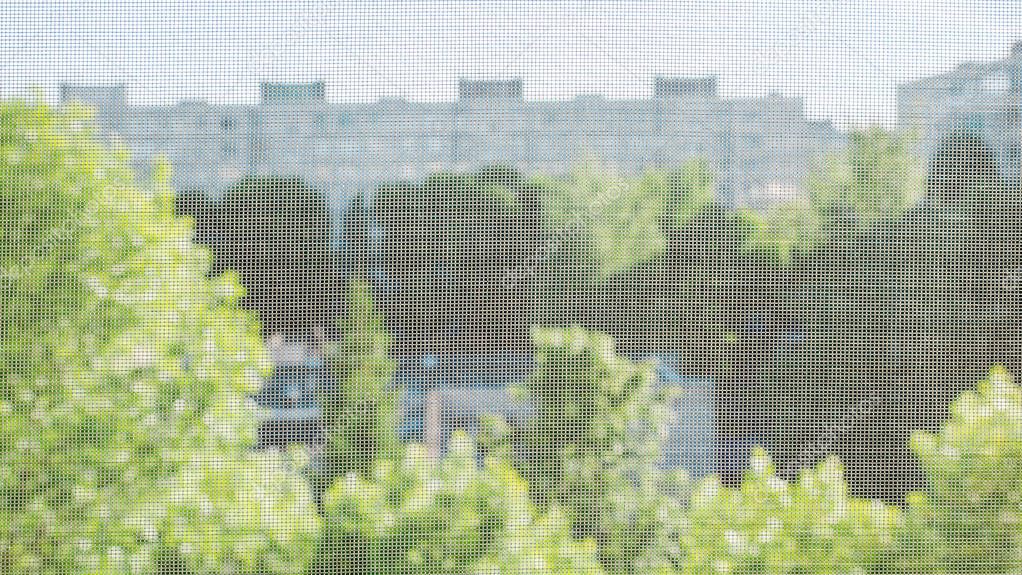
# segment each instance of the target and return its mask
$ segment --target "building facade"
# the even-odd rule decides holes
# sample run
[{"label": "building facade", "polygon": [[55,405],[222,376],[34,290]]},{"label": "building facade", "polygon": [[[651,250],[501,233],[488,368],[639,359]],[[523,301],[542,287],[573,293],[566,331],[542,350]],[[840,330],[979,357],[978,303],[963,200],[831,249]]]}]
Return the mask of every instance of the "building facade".
[{"label": "building facade", "polygon": [[193,100],[166,106],[127,106],[123,86],[61,86],[62,101],[77,101],[94,107],[101,135],[120,142],[132,151],[135,167],[145,176],[159,155],[173,163],[173,184],[177,190],[201,190],[214,197],[243,176],[296,175],[325,192],[338,214],[354,194],[372,193],[381,182],[421,179],[440,170],[467,171],[495,164],[512,166],[527,174],[564,175],[581,162],[595,160],[623,175],[635,175],[649,168],[671,168],[691,158],[705,158],[716,175],[719,199],[726,204],[760,207],[794,196],[812,163],[843,146],[845,137],[827,122],[806,120],[801,99],[774,94],[757,99],[727,100],[718,97],[716,77],[656,78],[652,99],[608,99],[591,94],[560,101],[525,100],[521,79],[501,81],[459,80],[459,98],[453,102],[430,103],[388,99],[362,104],[328,103],[324,83],[288,84],[262,83],[259,105],[215,105]]},{"label": "building facade", "polygon": [[898,109],[901,128],[917,136],[920,153],[926,161],[931,160],[942,140],[953,134],[967,131],[981,138],[995,155],[1001,175],[1008,182],[1018,185],[1022,177],[1022,120],[1019,113],[1022,106],[1022,40],[1013,46],[1007,58],[991,62],[965,62],[948,73],[924,78],[901,85],[898,90]]}]

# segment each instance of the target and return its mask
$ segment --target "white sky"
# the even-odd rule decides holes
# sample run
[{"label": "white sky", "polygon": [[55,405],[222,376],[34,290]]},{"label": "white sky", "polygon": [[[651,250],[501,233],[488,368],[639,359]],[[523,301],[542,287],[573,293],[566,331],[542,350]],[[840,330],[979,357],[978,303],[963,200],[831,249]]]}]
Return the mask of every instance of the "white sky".
[{"label": "white sky", "polygon": [[259,80],[326,80],[330,101],[371,101],[383,96],[422,100],[453,100],[459,76],[491,78],[521,76],[527,99],[569,98],[579,93],[599,93],[609,97],[648,97],[654,76],[717,74],[723,97],[753,97],[773,91],[803,97],[809,117],[830,119],[842,127],[895,122],[897,83],[949,70],[963,61],[1002,59],[1016,40],[1022,40],[1022,0],[866,1],[858,0],[806,2],[739,1],[555,2],[385,1],[279,3],[271,0],[252,2],[106,2],[7,3],[0,6],[0,96],[23,95],[37,89],[55,100],[59,82],[126,83],[131,103],[171,103],[187,98],[217,102],[256,103]]}]

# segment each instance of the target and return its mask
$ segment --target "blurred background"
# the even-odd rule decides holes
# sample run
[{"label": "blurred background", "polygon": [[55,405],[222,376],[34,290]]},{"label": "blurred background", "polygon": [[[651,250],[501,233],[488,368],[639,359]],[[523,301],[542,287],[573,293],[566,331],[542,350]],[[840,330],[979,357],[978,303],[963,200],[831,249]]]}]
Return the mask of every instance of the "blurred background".
[{"label": "blurred background", "polygon": [[[4,416],[0,572],[25,572],[524,572],[525,564],[565,572],[1008,572],[1022,565],[1022,408],[1009,374],[1022,370],[1022,6],[1014,2],[444,2],[164,2],[9,3],[0,8],[0,72],[5,320],[0,411]],[[264,514],[273,536],[230,522],[244,495],[203,495],[178,511],[109,510],[102,498],[145,501],[242,479],[189,480],[188,463],[234,458],[285,458],[298,494],[309,531]],[[549,533],[531,559],[499,551],[527,540],[514,526],[543,524]],[[125,532],[96,527],[53,528],[58,517],[107,517],[113,512]],[[182,530],[222,513],[225,532]],[[82,423],[105,409],[119,409],[117,423]],[[143,385],[131,374],[172,357]],[[408,511],[428,492],[436,517]],[[84,559],[37,534],[78,545]],[[454,509],[465,509],[465,522],[442,523]],[[256,539],[273,551],[238,551]]]}]

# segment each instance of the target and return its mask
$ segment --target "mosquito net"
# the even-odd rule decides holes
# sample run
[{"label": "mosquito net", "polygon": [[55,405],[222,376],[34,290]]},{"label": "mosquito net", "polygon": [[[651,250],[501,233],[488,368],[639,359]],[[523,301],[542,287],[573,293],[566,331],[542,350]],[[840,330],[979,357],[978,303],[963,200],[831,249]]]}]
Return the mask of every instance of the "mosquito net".
[{"label": "mosquito net", "polygon": [[208,3],[143,1],[8,3],[0,13],[0,574],[689,574],[1018,573],[1022,568],[1022,390],[1013,378],[1022,368],[1022,4],[1006,1],[691,2],[437,1]]}]

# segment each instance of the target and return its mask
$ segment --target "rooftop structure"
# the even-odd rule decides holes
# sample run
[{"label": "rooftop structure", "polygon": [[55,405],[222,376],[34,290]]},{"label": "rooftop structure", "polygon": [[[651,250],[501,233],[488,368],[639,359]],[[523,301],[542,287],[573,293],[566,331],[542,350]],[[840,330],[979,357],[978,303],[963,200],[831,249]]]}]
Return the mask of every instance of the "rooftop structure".
[{"label": "rooftop structure", "polygon": [[659,98],[694,96],[717,97],[717,77],[710,76],[708,77],[656,77],[654,85],[654,97]]},{"label": "rooftop structure", "polygon": [[955,133],[968,132],[980,137],[996,156],[1001,174],[1007,181],[1018,183],[1022,177],[1022,120],[1019,115],[1022,108],[1022,41],[1016,42],[1004,59],[988,62],[966,62],[946,73],[919,79],[899,86],[898,93],[899,120],[902,128],[918,135],[921,153],[926,160],[930,160],[943,139]]},{"label": "rooftop structure", "polygon": [[496,81],[461,79],[459,82],[459,99],[484,98],[505,98],[521,100],[523,97],[523,85],[521,79],[517,79]]},{"label": "rooftop structure", "polygon": [[262,104],[294,104],[319,101],[325,101],[325,82],[320,81],[308,83],[278,83],[264,82],[260,84],[260,99]]}]

